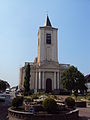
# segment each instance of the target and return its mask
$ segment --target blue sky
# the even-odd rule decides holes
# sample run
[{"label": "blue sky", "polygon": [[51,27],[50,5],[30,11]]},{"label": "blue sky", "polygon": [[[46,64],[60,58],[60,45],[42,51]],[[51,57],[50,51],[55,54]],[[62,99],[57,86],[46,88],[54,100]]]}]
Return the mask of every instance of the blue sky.
[{"label": "blue sky", "polygon": [[75,66],[76,67],[85,75],[90,73],[90,0],[0,0],[0,79],[3,79],[9,82],[11,86],[17,85],[19,80],[19,68],[23,66],[25,61],[33,61],[34,59],[37,55],[37,34],[39,26],[43,26],[47,11],[53,27],[57,27],[58,29],[58,59],[60,63],[68,63]]}]

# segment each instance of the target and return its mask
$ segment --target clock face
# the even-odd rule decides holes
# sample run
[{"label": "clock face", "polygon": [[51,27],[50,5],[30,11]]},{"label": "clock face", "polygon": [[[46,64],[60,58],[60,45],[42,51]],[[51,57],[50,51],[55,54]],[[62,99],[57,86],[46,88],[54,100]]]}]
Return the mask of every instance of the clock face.
[{"label": "clock face", "polygon": [[46,44],[51,44],[51,34],[48,34],[47,32],[46,37]]}]

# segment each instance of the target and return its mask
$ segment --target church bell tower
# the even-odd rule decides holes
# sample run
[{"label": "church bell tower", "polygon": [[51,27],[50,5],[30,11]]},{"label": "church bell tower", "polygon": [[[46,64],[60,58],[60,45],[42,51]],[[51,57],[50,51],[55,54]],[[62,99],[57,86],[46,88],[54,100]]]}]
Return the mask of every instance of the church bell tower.
[{"label": "church bell tower", "polygon": [[57,33],[58,29],[53,27],[52,26],[50,21],[48,15],[47,16],[43,27],[39,27],[38,34],[38,53],[37,60],[38,64],[45,62],[46,61],[48,61],[51,62],[49,61],[58,62],[58,55],[57,40]]}]

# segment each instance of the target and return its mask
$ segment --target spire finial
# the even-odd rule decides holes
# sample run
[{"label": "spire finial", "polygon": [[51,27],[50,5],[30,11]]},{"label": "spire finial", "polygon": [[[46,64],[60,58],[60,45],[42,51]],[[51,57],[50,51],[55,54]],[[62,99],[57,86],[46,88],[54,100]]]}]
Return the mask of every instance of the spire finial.
[{"label": "spire finial", "polygon": [[48,11],[45,11],[45,12],[48,17]]}]

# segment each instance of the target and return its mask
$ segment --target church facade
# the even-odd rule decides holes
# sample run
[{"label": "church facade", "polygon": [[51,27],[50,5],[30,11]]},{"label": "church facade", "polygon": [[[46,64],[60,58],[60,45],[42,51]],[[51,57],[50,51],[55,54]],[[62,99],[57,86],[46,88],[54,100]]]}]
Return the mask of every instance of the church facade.
[{"label": "church facade", "polygon": [[[52,26],[48,16],[47,16],[43,27],[39,27],[38,34],[38,44],[37,59],[36,57],[33,63],[29,62],[30,65],[30,76],[31,74],[30,81],[30,89],[33,91],[38,92],[36,91],[53,92],[59,92],[63,87],[61,81],[61,76],[64,71],[70,67],[70,65],[68,64],[59,64],[58,59],[58,44],[57,35],[58,29],[53,27]],[[28,63],[28,62],[25,62],[25,65],[24,67],[20,68],[20,72],[19,85],[19,89],[23,89],[24,81],[24,79],[25,67]]]}]

